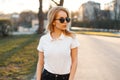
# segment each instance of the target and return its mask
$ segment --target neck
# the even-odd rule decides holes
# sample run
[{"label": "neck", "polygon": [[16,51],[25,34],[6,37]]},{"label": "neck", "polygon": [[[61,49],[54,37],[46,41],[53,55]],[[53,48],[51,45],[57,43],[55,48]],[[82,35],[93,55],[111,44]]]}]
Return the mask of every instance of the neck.
[{"label": "neck", "polygon": [[53,39],[55,39],[59,38],[62,32],[61,30],[53,30],[55,31],[51,33]]}]

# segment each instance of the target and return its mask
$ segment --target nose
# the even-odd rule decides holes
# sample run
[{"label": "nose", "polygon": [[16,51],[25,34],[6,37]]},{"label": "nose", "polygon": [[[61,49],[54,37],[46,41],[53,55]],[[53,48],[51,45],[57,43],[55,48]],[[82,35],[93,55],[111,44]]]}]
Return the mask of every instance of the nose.
[{"label": "nose", "polygon": [[67,23],[66,19],[65,18],[64,23]]}]

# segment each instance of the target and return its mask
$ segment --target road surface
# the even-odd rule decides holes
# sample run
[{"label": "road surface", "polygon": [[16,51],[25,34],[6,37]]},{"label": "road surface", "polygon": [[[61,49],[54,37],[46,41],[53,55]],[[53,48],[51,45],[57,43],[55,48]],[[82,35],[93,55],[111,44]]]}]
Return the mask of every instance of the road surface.
[{"label": "road surface", "polygon": [[75,78],[75,80],[120,80],[120,38],[110,37],[97,36],[85,35],[79,35],[81,34],[77,35],[78,39],[80,43],[81,44],[79,48],[78,61],[78,67],[77,72]]}]

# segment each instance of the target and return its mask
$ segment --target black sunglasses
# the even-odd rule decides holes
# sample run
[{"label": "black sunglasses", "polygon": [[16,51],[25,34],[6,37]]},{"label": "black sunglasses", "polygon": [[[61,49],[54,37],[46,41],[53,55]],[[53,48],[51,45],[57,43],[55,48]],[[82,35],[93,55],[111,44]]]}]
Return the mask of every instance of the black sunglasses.
[{"label": "black sunglasses", "polygon": [[68,24],[70,22],[70,18],[68,17],[64,18],[62,17],[58,19],[54,19],[57,20],[61,21],[60,22],[60,23],[64,23],[65,19]]}]

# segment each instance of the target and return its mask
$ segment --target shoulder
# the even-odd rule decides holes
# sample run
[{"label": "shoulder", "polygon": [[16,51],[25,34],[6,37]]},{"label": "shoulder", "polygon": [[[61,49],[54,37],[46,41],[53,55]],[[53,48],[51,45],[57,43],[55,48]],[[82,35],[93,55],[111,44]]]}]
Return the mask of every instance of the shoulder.
[{"label": "shoulder", "polygon": [[40,37],[40,41],[42,41],[48,39],[48,34],[47,33],[45,34]]},{"label": "shoulder", "polygon": [[45,34],[41,36],[41,39],[43,39],[47,37],[47,34]]},{"label": "shoulder", "polygon": [[76,39],[76,35],[72,33],[71,36],[67,36],[65,37],[71,40],[75,40]]},{"label": "shoulder", "polygon": [[77,40],[76,34],[71,35],[73,36],[66,36],[66,38],[72,42],[77,42],[78,44],[78,38]]}]

